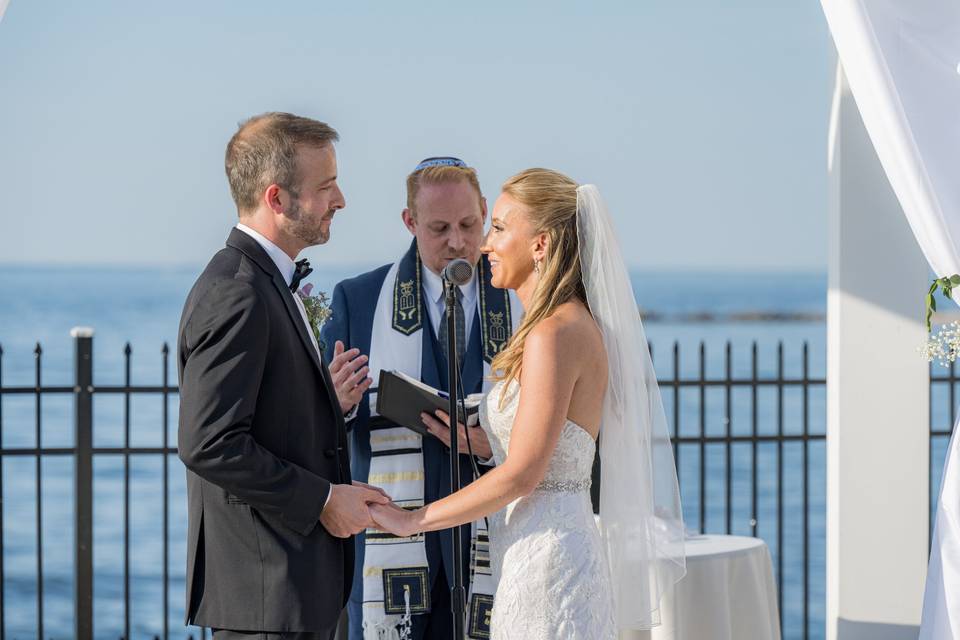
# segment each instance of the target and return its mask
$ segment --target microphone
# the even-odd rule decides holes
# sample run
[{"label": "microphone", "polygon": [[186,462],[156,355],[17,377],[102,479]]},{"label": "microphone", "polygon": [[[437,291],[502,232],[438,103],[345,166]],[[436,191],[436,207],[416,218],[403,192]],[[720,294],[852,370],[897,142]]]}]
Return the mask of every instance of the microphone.
[{"label": "microphone", "polygon": [[461,258],[451,260],[448,264],[442,271],[441,276],[445,282],[458,286],[464,286],[472,280],[473,276],[473,266],[467,261]]}]

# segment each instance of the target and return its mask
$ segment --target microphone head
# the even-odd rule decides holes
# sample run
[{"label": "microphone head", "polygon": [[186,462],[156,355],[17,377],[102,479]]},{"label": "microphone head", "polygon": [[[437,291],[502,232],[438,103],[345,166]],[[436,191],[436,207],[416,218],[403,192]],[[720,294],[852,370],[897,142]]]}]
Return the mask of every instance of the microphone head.
[{"label": "microphone head", "polygon": [[454,285],[461,286],[465,285],[471,281],[473,277],[473,266],[467,261],[461,258],[452,260],[443,270],[442,275],[444,280]]}]

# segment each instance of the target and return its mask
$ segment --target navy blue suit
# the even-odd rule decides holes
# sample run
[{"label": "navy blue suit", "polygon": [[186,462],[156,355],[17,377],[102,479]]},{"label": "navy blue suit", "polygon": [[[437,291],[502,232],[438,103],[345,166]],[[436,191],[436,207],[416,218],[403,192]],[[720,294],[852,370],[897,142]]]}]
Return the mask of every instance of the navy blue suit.
[{"label": "navy blue suit", "polygon": [[[346,349],[358,348],[362,354],[369,354],[375,309],[380,291],[391,265],[386,265],[377,269],[343,281],[335,287],[331,302],[332,318],[323,325],[322,338],[329,353],[337,340],[343,341]],[[428,504],[450,494],[449,449],[434,437],[423,437],[424,499]],[[371,464],[369,390],[360,403],[357,416],[348,424],[352,478],[366,482]],[[433,593],[452,584],[452,536],[450,531],[427,533],[424,539]],[[426,309],[420,309],[425,322],[421,366],[421,381],[442,390],[447,390],[447,363],[440,350]],[[475,311],[467,320],[472,326],[462,370],[463,387],[466,394],[482,392],[483,360],[479,314]],[[453,635],[449,599],[442,599],[439,592],[430,614],[414,616],[413,638],[433,638],[445,640]],[[356,558],[353,586],[349,602],[350,640],[361,640],[364,540],[364,533],[356,536]],[[470,526],[464,526],[462,539],[464,583],[469,580]],[[468,456],[461,455],[461,486],[472,481],[472,467]]]}]

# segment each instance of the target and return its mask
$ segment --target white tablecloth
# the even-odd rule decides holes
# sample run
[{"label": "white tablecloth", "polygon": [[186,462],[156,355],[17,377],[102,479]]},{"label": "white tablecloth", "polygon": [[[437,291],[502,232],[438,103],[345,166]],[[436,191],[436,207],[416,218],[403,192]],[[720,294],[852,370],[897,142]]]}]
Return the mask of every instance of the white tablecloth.
[{"label": "white tablecloth", "polygon": [[776,587],[768,548],[761,539],[735,536],[708,535],[690,538],[686,540],[687,574],[663,600],[661,608],[661,625],[650,632],[633,632],[620,635],[622,640],[780,640]]}]

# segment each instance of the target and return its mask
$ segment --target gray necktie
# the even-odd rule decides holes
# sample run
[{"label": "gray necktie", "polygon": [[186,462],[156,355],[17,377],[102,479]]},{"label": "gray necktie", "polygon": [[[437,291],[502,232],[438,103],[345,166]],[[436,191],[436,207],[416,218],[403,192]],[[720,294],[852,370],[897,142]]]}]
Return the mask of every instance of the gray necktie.
[{"label": "gray necktie", "polygon": [[[465,317],[462,302],[462,292],[460,287],[456,287],[456,302],[455,307],[456,329],[456,339],[457,361],[462,369],[465,351]],[[449,362],[448,344],[447,311],[446,306],[441,318],[438,338],[442,352]]]}]

